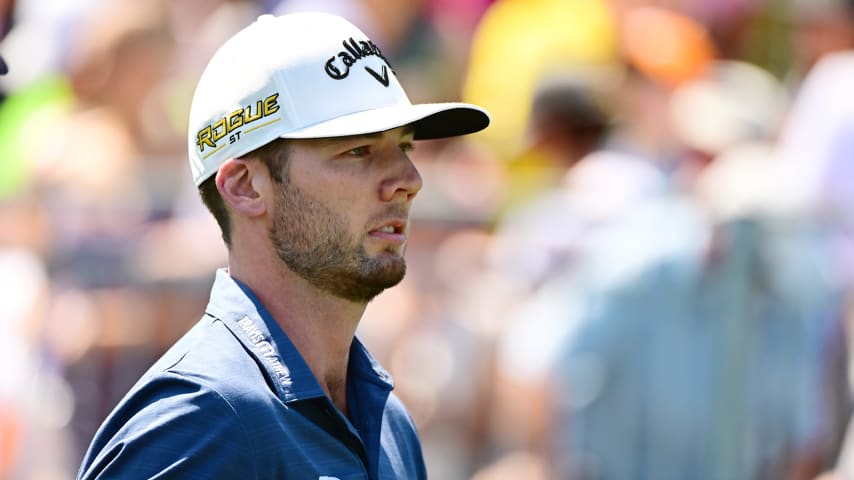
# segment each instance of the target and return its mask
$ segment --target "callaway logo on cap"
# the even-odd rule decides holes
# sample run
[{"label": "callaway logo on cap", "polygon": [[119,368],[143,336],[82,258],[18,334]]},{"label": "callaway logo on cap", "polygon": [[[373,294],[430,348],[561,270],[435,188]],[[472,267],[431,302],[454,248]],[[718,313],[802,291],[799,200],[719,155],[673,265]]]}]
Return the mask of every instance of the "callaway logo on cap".
[{"label": "callaway logo on cap", "polygon": [[298,13],[277,17],[264,15],[230,39],[215,53],[200,79],[191,106],[188,146],[191,169],[197,186],[212,175],[225,160],[243,155],[277,138],[324,138],[374,133],[410,124],[415,125],[415,139],[432,139],[473,133],[487,127],[491,119],[483,109],[466,103],[411,104],[381,49],[344,18],[322,13]]}]

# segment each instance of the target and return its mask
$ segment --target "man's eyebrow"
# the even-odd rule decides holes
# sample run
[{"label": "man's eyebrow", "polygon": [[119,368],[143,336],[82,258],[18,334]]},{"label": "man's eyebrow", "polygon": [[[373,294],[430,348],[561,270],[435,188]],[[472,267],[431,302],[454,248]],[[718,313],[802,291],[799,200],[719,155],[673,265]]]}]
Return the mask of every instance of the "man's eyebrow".
[{"label": "man's eyebrow", "polygon": [[[322,146],[327,146],[360,139],[375,139],[382,136],[384,131],[371,133],[361,134],[345,136],[320,138],[316,139],[317,143]],[[407,135],[414,134],[415,129],[412,125],[408,125],[403,129],[402,135]]]},{"label": "man's eyebrow", "polygon": [[332,137],[320,138],[316,141],[322,146],[326,146],[362,139],[376,139],[382,135],[381,131],[376,133]]}]

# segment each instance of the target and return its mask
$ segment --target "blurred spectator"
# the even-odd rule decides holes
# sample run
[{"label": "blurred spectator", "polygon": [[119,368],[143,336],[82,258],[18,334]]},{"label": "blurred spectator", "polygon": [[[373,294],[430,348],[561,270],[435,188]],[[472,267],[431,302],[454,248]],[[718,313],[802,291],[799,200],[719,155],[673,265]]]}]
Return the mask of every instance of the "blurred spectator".
[{"label": "blurred spectator", "polygon": [[[854,129],[854,101],[848,92],[850,82],[854,80],[854,5],[849,2],[831,2],[808,19],[810,23],[798,25],[798,34],[802,44],[801,63],[806,72],[798,86],[797,95],[782,130],[779,145],[783,173],[781,177],[791,195],[790,204],[830,224],[833,232],[833,241],[830,247],[834,260],[831,277],[847,290],[846,304],[851,306],[851,289],[854,278],[854,244],[851,240],[854,224],[851,210],[854,200],[850,187],[854,172],[851,161],[854,145],[852,141]],[[838,468],[833,474],[841,478],[854,478],[852,428],[849,423],[847,436],[840,456]],[[845,320],[848,345],[852,345],[851,314],[849,306]]]},{"label": "blurred spectator", "polygon": [[[720,60],[710,63],[701,75],[679,86],[673,93],[669,103],[668,114],[674,133],[692,154],[701,156],[707,163],[731,147],[747,142],[769,142],[777,135],[789,102],[789,97],[781,82],[763,69],[743,61],[729,60]],[[696,118],[703,118],[699,123]]]},{"label": "blurred spectator", "polygon": [[603,71],[598,73],[587,72],[588,78],[583,78],[585,73],[582,69],[574,73],[568,72],[564,75],[553,74],[549,77],[544,79],[534,92],[527,132],[529,148],[535,149],[548,158],[561,170],[569,169],[585,156],[600,146],[611,123],[610,113],[602,98],[606,93],[596,91],[608,89],[603,83],[615,81],[607,75],[617,75],[613,72]]},{"label": "blurred spectator", "polygon": [[[563,311],[570,333],[565,337],[563,354],[556,363],[557,406],[555,463],[566,478],[752,478],[813,478],[833,455],[835,418],[821,373],[837,353],[839,303],[829,285],[815,280],[825,271],[827,260],[817,256],[825,246],[820,236],[749,219],[709,227],[700,209],[685,199],[673,198],[638,209],[590,240],[583,264],[543,291],[539,304],[551,300],[551,311]],[[631,249],[622,242],[624,238],[633,238]],[[620,246],[628,251],[614,255]]]},{"label": "blurred spectator", "polygon": [[519,154],[530,109],[530,101],[537,81],[550,71],[581,65],[606,65],[614,60],[616,54],[613,19],[605,3],[599,0],[499,0],[488,9],[474,33],[468,73],[464,84],[463,97],[490,110],[495,119],[491,127],[480,135],[483,140],[503,160]]},{"label": "blurred spectator", "polygon": [[[525,272],[541,272],[517,305],[500,302],[509,321],[499,340],[496,371],[498,439],[504,434],[508,449],[544,455],[556,478],[711,478],[811,478],[832,463],[839,445],[839,422],[848,415],[841,384],[846,347],[840,340],[841,286],[830,277],[829,232],[824,224],[778,208],[780,189],[760,187],[774,175],[770,161],[755,162],[729,154],[749,142],[768,142],[775,135],[787,100],[781,86],[758,68],[714,60],[716,50],[701,24],[669,10],[645,7],[619,11],[620,35],[630,70],[621,89],[614,129],[602,151],[593,153],[570,169],[560,194],[546,195],[528,211],[529,221],[508,223],[498,229],[497,245],[506,244],[497,258],[520,261],[507,277],[524,284]],[[652,30],[663,40],[650,47],[640,40]],[[672,46],[662,60],[659,46]],[[523,392],[524,405],[512,400]],[[771,152],[769,145],[752,152]]]},{"label": "blurred spectator", "polygon": [[[529,308],[529,297],[554,275],[569,268],[575,262],[579,244],[591,230],[662,184],[661,177],[647,161],[611,150],[608,140],[612,128],[620,129],[613,111],[622,111],[622,70],[615,66],[581,66],[550,72],[541,80],[532,97],[525,138],[525,157],[538,159],[552,176],[524,201],[518,201],[506,210],[495,228],[495,235],[489,245],[486,268],[468,289],[470,307],[482,323],[492,322],[491,339],[494,344],[493,365],[487,370],[490,419],[483,458],[493,464],[478,473],[478,478],[504,478],[518,468],[531,469],[532,478],[551,478],[545,454],[548,446],[550,392],[548,366],[553,359],[566,324],[555,320],[562,310]],[[490,294],[494,295],[489,304],[479,303]]]}]

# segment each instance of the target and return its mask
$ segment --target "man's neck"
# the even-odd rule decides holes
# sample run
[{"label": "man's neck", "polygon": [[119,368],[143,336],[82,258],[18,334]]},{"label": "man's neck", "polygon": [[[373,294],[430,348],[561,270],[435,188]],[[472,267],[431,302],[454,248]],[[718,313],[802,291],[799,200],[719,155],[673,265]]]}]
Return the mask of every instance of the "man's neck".
[{"label": "man's neck", "polygon": [[[346,380],[350,349],[358,324],[367,304],[356,303],[337,297],[318,289],[277,262],[252,263],[231,258],[229,262],[229,274],[249,287],[287,335],[304,359],[326,394],[343,414],[347,415]],[[271,268],[271,263],[282,266]]]}]

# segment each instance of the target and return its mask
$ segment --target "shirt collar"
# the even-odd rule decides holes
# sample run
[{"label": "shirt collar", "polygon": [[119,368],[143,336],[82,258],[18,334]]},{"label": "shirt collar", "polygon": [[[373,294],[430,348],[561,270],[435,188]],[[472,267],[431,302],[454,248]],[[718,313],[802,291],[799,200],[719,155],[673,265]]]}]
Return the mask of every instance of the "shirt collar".
[{"label": "shirt collar", "polygon": [[[217,271],[208,306],[206,312],[223,322],[252,356],[265,373],[281,399],[286,403],[324,397],[324,393],[317,380],[289,338],[249,288],[229,275],[225,268]],[[354,338],[350,351],[348,382],[368,381],[389,391],[394,387],[392,378],[369,353],[358,339]]]}]

